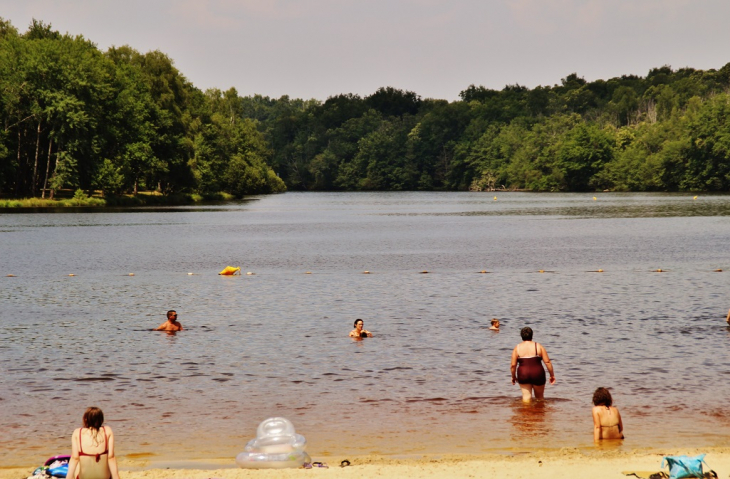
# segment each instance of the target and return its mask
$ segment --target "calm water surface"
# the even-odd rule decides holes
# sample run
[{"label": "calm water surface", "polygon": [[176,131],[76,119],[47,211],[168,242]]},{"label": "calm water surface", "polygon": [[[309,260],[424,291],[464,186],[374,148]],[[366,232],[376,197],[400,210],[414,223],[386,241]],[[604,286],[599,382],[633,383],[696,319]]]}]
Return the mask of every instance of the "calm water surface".
[{"label": "calm water surface", "polygon": [[[625,420],[626,447],[730,445],[730,416],[724,403],[730,392],[730,333],[723,318],[730,306],[730,196],[653,195],[507,194],[451,193],[285,194],[232,204],[178,208],[0,214],[0,465],[33,464],[69,450],[70,435],[87,405],[100,405],[117,436],[118,454],[148,456],[152,461],[236,456],[266,416],[287,416],[308,439],[311,455],[477,453],[543,447],[590,447],[592,443],[591,396],[596,386],[610,387]],[[521,327],[529,325],[550,354],[559,382],[547,387],[545,403],[522,406],[518,387],[510,383],[509,360]],[[173,335],[148,331],[164,321],[165,310],[175,308],[188,331]],[[346,337],[358,317],[377,337],[356,343]],[[226,278],[215,274],[229,264],[257,274]],[[501,318],[502,332],[488,330],[491,317]]]}]

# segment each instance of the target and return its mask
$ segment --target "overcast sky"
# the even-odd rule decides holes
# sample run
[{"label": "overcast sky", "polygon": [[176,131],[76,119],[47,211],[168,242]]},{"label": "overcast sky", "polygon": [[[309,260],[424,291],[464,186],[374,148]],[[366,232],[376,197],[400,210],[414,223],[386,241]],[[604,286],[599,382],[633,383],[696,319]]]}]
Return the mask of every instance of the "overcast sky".
[{"label": "overcast sky", "polygon": [[242,96],[256,94],[323,99],[341,93],[370,94],[383,85],[412,91],[426,98],[458,99],[458,93],[473,83],[496,89],[516,83],[530,87],[555,84],[574,71],[589,81],[629,74],[646,75],[650,68],[668,65],[677,68],[718,69],[730,61],[730,0],[113,0],[0,0],[0,15],[24,33],[33,18],[49,23],[59,32],[85,36],[104,50],[111,46],[129,45],[141,52],[159,50],[171,57],[180,71],[199,89],[235,87]]}]

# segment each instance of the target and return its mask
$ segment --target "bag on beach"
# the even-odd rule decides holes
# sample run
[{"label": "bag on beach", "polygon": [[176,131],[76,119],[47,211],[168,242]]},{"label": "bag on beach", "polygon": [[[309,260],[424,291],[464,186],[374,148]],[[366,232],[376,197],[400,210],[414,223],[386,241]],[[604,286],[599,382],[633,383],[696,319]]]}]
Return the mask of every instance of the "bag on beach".
[{"label": "bag on beach", "polygon": [[666,463],[669,468],[669,478],[673,479],[690,478],[717,477],[717,474],[711,470],[707,473],[703,473],[703,462],[709,469],[709,465],[704,461],[705,453],[694,457],[690,457],[685,455],[681,456],[664,456],[660,467],[664,468]]}]

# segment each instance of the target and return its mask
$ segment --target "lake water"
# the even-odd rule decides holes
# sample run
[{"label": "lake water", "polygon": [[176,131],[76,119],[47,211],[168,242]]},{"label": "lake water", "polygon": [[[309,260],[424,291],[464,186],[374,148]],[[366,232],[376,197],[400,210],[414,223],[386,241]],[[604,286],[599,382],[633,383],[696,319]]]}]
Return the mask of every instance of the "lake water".
[{"label": "lake water", "polygon": [[[627,438],[623,447],[717,446],[730,444],[730,415],[724,402],[730,394],[730,333],[724,319],[730,304],[730,196],[621,194],[543,194],[480,193],[289,193],[222,205],[170,208],[19,213],[0,212],[0,466],[36,463],[69,450],[70,435],[87,405],[101,406],[116,435],[118,455],[157,461],[234,457],[253,436],[260,420],[277,415],[289,418],[308,441],[314,459],[328,455],[514,452],[531,448],[592,447],[591,396],[597,386],[609,387],[623,416]],[[545,403],[521,405],[519,388],[510,383],[509,361],[522,326],[531,326],[553,360],[558,383],[547,387]],[[167,309],[176,309],[187,331],[173,335],[148,331],[164,321]],[[376,337],[355,343],[346,337],[358,317]],[[256,274],[230,277],[216,275],[228,264]],[[501,332],[488,331],[492,316],[501,319]]]}]

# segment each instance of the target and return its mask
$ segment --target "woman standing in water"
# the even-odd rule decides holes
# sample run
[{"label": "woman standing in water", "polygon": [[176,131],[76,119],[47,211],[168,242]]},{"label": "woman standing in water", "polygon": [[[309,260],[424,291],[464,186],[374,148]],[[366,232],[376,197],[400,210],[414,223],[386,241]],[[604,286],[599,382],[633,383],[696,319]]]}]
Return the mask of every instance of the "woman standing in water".
[{"label": "woman standing in water", "polygon": [[354,330],[349,333],[349,336],[353,338],[362,338],[371,337],[374,335],[368,331],[363,329],[364,323],[362,319],[356,319],[354,323]]},{"label": "woman standing in water", "polygon": [[599,386],[594,393],[593,398],[594,407],[592,408],[592,412],[594,427],[594,441],[598,442],[602,439],[624,439],[623,432],[623,426],[621,416],[617,408],[612,405],[612,397],[608,389]]},{"label": "woman standing in water", "polygon": [[519,383],[521,389],[523,402],[531,402],[533,391],[535,399],[540,400],[544,399],[544,390],[546,382],[545,370],[540,362],[544,362],[550,375],[550,384],[555,384],[556,380],[553,368],[548,355],[543,346],[538,343],[532,341],[533,333],[532,328],[526,327],[520,331],[523,342],[517,345],[512,352],[511,365],[512,384]]},{"label": "woman standing in water", "polygon": [[114,449],[114,436],[110,427],[103,426],[104,416],[100,408],[88,407],[83,416],[83,427],[75,430],[72,436],[72,453],[68,467],[67,479],[120,479]]}]

